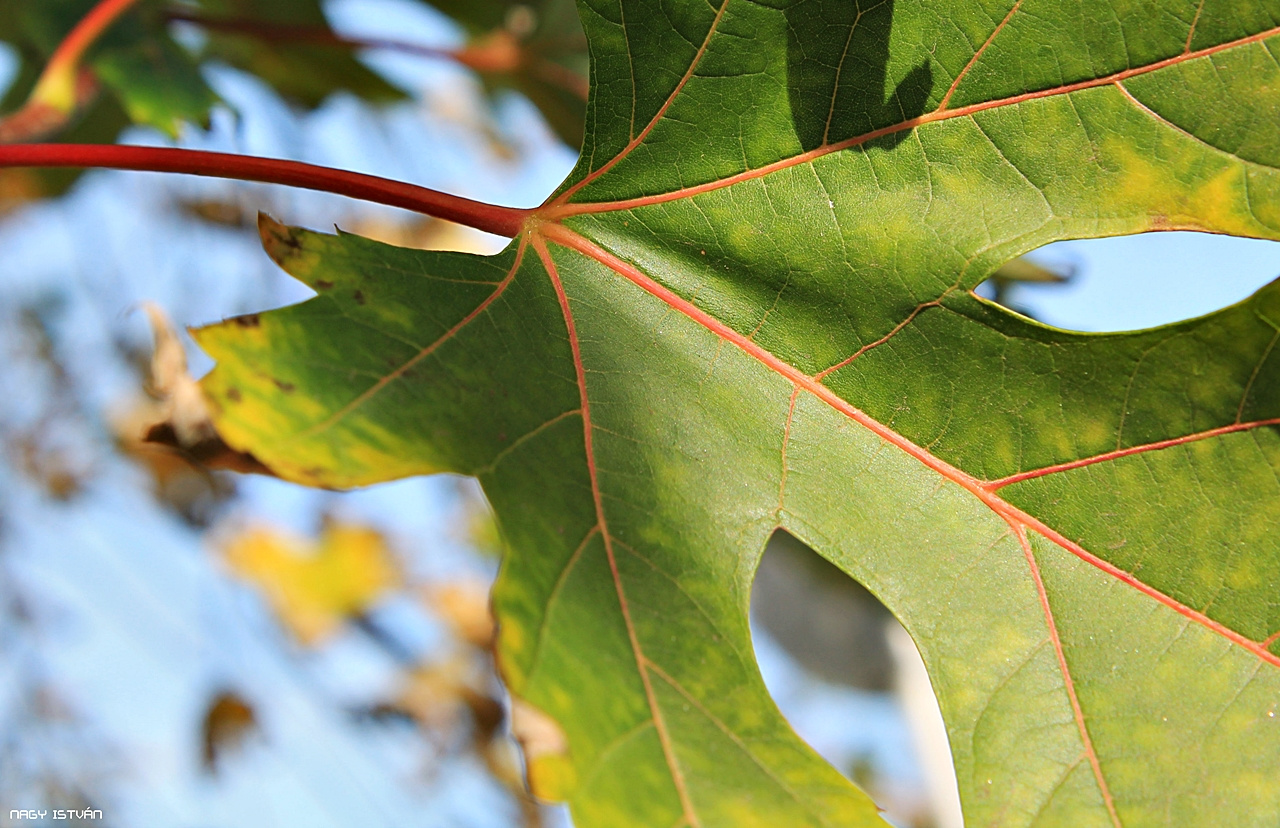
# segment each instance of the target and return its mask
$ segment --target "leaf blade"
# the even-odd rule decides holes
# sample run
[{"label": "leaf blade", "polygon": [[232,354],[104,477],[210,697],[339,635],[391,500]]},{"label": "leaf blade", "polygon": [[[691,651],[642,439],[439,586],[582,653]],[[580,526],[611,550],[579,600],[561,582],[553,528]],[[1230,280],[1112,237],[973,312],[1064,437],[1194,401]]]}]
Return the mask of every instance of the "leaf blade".
[{"label": "leaf blade", "polygon": [[[1046,24],[1015,3],[993,15],[960,1],[950,11],[979,36],[943,42],[934,63],[927,47],[946,22],[920,4],[884,4],[864,18],[837,17],[814,50],[830,67],[794,54],[794,34],[824,20],[825,8],[687,4],[661,28],[656,8],[631,0],[584,9],[597,74],[582,162],[499,260],[510,287],[473,320],[509,319],[475,334],[486,364],[451,351],[438,376],[394,375],[373,398],[410,386],[442,396],[417,402],[415,419],[449,424],[430,431],[375,406],[369,417],[415,434],[346,479],[339,448],[362,440],[358,426],[308,434],[310,450],[336,481],[415,472],[401,457],[430,444],[437,467],[479,474],[511,548],[496,588],[502,666],[510,688],[566,732],[565,751],[537,757],[530,774],[545,795],[567,798],[582,824],[875,824],[875,807],[795,740],[773,707],[754,667],[746,618],[750,579],[768,534],[782,526],[872,589],[918,641],[945,713],[968,819],[1009,826],[1241,823],[1280,807],[1246,756],[1274,756],[1280,741],[1267,707],[1280,663],[1267,590],[1274,582],[1274,432],[1280,404],[1271,389],[1275,286],[1215,315],[1150,331],[1090,336],[1043,327],[977,299],[970,291],[1005,261],[1053,239],[1183,227],[1277,239],[1276,171],[1259,162],[1280,138],[1246,118],[1212,139],[1168,101],[1205,95],[1209,64],[1253,90],[1244,72],[1280,36],[1264,14],[1239,31],[1223,6],[1205,4],[1127,42],[1123,13],[1075,42],[1058,9],[1053,43],[1071,52],[1061,78],[1033,58],[1012,93],[987,71]],[[375,248],[299,235],[299,245],[355,273],[379,270]],[[1211,748],[1182,758],[1176,785],[1152,783],[1130,753],[1187,750],[1186,733]],[[461,301],[438,278],[417,288],[455,303],[448,327],[476,310],[490,286]],[[1175,513],[1209,515],[1225,545],[1166,525]],[[472,274],[477,261],[436,257],[420,268]],[[1217,658],[1227,677],[1178,691]],[[1201,777],[1245,796],[1193,795]],[[1153,497],[1152,478],[1185,498],[1166,507]],[[391,374],[345,384],[349,401]],[[362,335],[351,325],[323,333],[359,345]],[[291,406],[266,386],[261,407]],[[451,370],[473,383],[452,397]],[[282,435],[253,435],[255,454]],[[500,422],[521,413],[514,441]],[[844,51],[871,59],[844,69]],[[1196,721],[1176,734],[1167,721]]]}]

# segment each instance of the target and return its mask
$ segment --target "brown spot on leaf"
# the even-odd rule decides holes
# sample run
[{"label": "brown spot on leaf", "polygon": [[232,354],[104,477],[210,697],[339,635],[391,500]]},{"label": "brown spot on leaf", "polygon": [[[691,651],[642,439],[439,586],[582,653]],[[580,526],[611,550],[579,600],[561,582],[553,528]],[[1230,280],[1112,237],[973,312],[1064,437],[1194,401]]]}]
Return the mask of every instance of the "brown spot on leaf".
[{"label": "brown spot on leaf", "polygon": [[331,289],[334,285],[333,281],[322,279],[316,279],[313,284],[318,290],[326,290]]},{"label": "brown spot on leaf", "polygon": [[291,393],[295,390],[296,386],[292,383],[282,380],[273,378],[274,384],[282,391],[286,393]]},{"label": "brown spot on leaf", "polygon": [[232,387],[227,390],[226,397],[233,402],[240,402],[242,399],[242,395],[238,388]]},{"label": "brown spot on leaf", "polygon": [[279,264],[284,266],[285,260],[302,249],[302,243],[296,230],[276,221],[261,211],[258,215],[258,224],[259,234],[266,252]]},{"label": "brown spot on leaf", "polygon": [[266,232],[270,234],[272,240],[279,244],[295,251],[301,249],[301,242],[292,229],[282,224],[274,223]]},{"label": "brown spot on leaf", "polygon": [[321,483],[327,475],[327,471],[324,467],[314,466],[304,469],[301,473],[303,477],[314,482],[318,487],[325,488],[329,488]]},{"label": "brown spot on leaf", "polygon": [[366,304],[366,300],[362,291],[357,289],[353,294],[354,300],[357,304],[362,305]]},{"label": "brown spot on leaf", "polygon": [[242,316],[235,317],[233,321],[240,327],[245,328],[256,328],[260,326],[260,315],[255,313]]}]

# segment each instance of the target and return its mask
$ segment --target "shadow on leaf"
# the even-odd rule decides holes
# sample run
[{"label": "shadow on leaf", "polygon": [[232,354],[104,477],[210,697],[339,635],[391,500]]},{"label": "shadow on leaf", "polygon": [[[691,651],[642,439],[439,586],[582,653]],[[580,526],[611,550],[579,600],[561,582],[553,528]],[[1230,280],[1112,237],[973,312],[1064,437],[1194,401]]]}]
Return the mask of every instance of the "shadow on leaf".
[{"label": "shadow on leaf", "polygon": [[[889,91],[887,87],[894,2],[890,0],[873,4],[860,0],[801,0],[784,11],[788,24],[788,86],[794,127],[805,151],[838,142],[922,115],[934,81],[928,59],[913,68]],[[873,145],[892,150],[910,134],[908,129],[877,139]]]}]

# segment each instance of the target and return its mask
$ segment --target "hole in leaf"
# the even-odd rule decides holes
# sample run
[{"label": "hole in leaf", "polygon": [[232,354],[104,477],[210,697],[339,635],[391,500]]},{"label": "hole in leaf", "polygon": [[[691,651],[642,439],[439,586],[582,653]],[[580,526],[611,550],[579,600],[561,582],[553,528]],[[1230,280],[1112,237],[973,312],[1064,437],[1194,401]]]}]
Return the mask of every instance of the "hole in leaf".
[{"label": "hole in leaf", "polygon": [[1210,313],[1242,300],[1280,275],[1280,243],[1204,233],[1177,231],[1059,242],[1042,247],[1022,259],[1015,260],[978,288],[978,294],[1051,325],[1072,330],[1106,332],[1141,329],[1176,322]]},{"label": "hole in leaf", "polygon": [[764,681],[773,699],[799,736],[847,777],[872,795],[894,825],[931,825],[944,828],[962,827],[948,743],[922,661],[908,634],[873,594],[789,533],[777,529],[767,545],[753,584],[751,610],[753,643]]}]

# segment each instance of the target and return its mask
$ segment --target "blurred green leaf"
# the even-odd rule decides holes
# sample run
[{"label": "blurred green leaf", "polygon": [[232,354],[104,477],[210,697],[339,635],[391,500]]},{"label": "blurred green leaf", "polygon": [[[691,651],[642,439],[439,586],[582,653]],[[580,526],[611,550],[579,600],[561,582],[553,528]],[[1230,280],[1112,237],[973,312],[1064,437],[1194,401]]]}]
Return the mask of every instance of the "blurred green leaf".
[{"label": "blurred green leaf", "polygon": [[[114,22],[87,53],[85,63],[105,82],[133,123],[155,127],[174,137],[183,122],[205,123],[217,98],[202,78],[195,62],[167,33],[156,3],[143,3]],[[0,16],[0,39],[15,46],[22,61],[17,79],[6,96],[4,112],[13,111],[23,100],[51,54],[71,29],[95,6],[97,0],[45,0],[13,6]]]},{"label": "blurred green leaf", "polygon": [[112,27],[91,52],[89,63],[101,80],[113,92],[132,121],[137,124],[156,127],[174,139],[184,123],[207,125],[211,109],[219,100],[204,80],[194,59],[167,34],[163,20],[154,14],[145,21],[140,14],[127,16]]},{"label": "blurred green leaf", "polygon": [[402,99],[404,94],[355,58],[348,49],[326,42],[308,42],[295,36],[299,30],[333,34],[318,0],[200,0],[200,10],[210,21],[225,20],[247,25],[239,30],[206,25],[207,40],[201,56],[206,59],[218,59],[261,78],[287,99],[313,109],[334,91],[345,90],[373,102],[387,102]]}]

